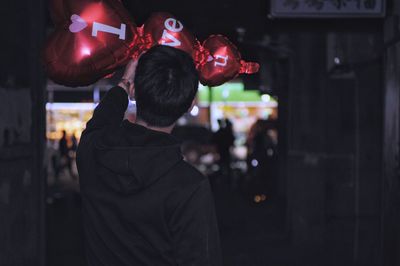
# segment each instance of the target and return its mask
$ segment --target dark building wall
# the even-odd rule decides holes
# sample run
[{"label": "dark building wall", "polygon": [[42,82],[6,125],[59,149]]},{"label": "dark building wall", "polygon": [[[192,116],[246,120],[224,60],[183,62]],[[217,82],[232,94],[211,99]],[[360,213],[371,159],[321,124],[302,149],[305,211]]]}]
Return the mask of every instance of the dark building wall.
[{"label": "dark building wall", "polygon": [[31,1],[24,0],[20,1],[10,1],[3,4],[0,10],[0,22],[2,26],[2,36],[0,44],[0,202],[0,264],[10,266],[21,266],[44,265],[44,182],[45,178],[43,168],[44,136],[45,123],[44,114],[44,80],[40,63],[40,50],[43,42],[44,28],[44,8],[43,1],[39,0]]},{"label": "dark building wall", "polygon": [[383,148],[384,160],[384,173],[382,194],[383,220],[383,239],[382,243],[383,251],[383,265],[388,266],[400,266],[400,167],[399,162],[400,130],[399,126],[400,118],[400,22],[400,3],[397,1],[393,1],[393,9],[386,18],[384,30],[385,34],[385,92],[384,101],[385,105],[384,112],[384,144]]},{"label": "dark building wall", "polygon": [[380,237],[382,162],[382,107],[383,84],[382,35],[376,26],[382,23],[378,19],[374,27],[369,21],[362,25],[347,28],[353,21],[336,21],[333,27],[328,22],[316,29],[310,28],[307,23],[308,30],[301,29],[291,35],[292,53],[291,59],[292,67],[287,120],[288,137],[288,208],[289,226],[293,243],[300,246],[309,246],[308,251],[321,248],[339,263],[359,263],[363,265],[379,265],[380,257]]},{"label": "dark building wall", "polygon": [[399,106],[400,108],[399,100],[400,82],[398,73],[400,70],[400,45],[396,44],[388,48],[386,54],[386,75],[385,98],[385,124],[384,159],[383,201],[383,233],[384,265],[390,266],[400,265],[400,257],[399,253],[400,247],[400,209],[399,160],[399,145],[400,141],[399,136]]}]

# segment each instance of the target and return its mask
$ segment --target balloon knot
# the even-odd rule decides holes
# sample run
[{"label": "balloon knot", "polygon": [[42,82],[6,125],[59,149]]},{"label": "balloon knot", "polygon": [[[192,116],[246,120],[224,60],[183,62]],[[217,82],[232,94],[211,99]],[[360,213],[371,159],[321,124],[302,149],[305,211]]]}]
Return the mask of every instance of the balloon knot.
[{"label": "balloon knot", "polygon": [[132,57],[136,59],[143,53],[148,50],[155,44],[153,39],[151,35],[149,34],[145,34],[144,31],[144,26],[142,26],[137,28],[138,34],[136,41],[133,42],[130,46],[133,52],[132,53]]},{"label": "balloon knot", "polygon": [[210,54],[209,50],[204,48],[200,43],[200,42],[196,40],[196,44],[194,46],[194,61],[197,69],[198,69],[202,66],[208,62],[208,57],[209,59]]},{"label": "balloon knot", "polygon": [[250,74],[257,73],[259,71],[260,65],[258,63],[254,62],[247,62],[243,60],[241,60],[240,63],[241,65],[239,73],[244,74]]}]

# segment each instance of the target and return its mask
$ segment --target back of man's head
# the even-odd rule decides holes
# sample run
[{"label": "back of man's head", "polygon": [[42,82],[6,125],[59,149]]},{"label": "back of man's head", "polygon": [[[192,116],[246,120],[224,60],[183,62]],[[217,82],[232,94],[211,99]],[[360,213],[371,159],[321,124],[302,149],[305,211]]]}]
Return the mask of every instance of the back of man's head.
[{"label": "back of man's head", "polygon": [[188,111],[197,92],[198,88],[198,75],[193,60],[190,55],[178,49],[166,46],[155,46],[140,57],[137,68],[134,82],[135,88],[135,96],[137,108],[137,117],[151,126],[160,127],[168,127],[175,123],[184,113]]}]

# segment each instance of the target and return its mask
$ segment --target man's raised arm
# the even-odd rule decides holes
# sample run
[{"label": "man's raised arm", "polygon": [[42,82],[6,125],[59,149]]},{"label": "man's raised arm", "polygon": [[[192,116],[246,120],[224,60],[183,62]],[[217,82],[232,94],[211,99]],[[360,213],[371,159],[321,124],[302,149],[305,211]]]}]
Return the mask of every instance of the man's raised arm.
[{"label": "man's raised arm", "polygon": [[101,101],[94,111],[93,116],[89,121],[86,128],[85,133],[104,128],[106,126],[115,126],[119,125],[122,121],[126,110],[128,105],[128,93],[131,97],[133,93],[133,83],[135,71],[136,71],[137,61],[130,61],[127,66],[123,77],[121,81],[117,86],[110,89]]},{"label": "man's raised arm", "polygon": [[85,130],[87,133],[96,130],[101,129],[106,126],[119,125],[122,121],[124,117],[124,114],[128,105],[128,96],[126,92],[122,87],[116,86],[109,90],[105,96],[101,101],[94,111],[93,116],[88,122]]}]

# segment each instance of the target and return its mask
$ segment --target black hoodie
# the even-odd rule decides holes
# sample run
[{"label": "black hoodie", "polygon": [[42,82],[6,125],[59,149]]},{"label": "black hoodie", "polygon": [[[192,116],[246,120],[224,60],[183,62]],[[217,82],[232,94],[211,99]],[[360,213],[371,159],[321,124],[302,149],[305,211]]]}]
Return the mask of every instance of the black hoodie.
[{"label": "black hoodie", "polygon": [[95,110],[93,116],[82,135],[77,154],[77,161],[83,205],[83,218],[87,259],[90,266],[146,265],[151,266],[176,265],[222,265],[218,230],[216,220],[213,201],[208,180],[195,169],[184,161],[181,156],[179,142],[168,134],[151,130],[123,119],[128,102],[127,94],[121,87],[115,87],[110,90]]}]

